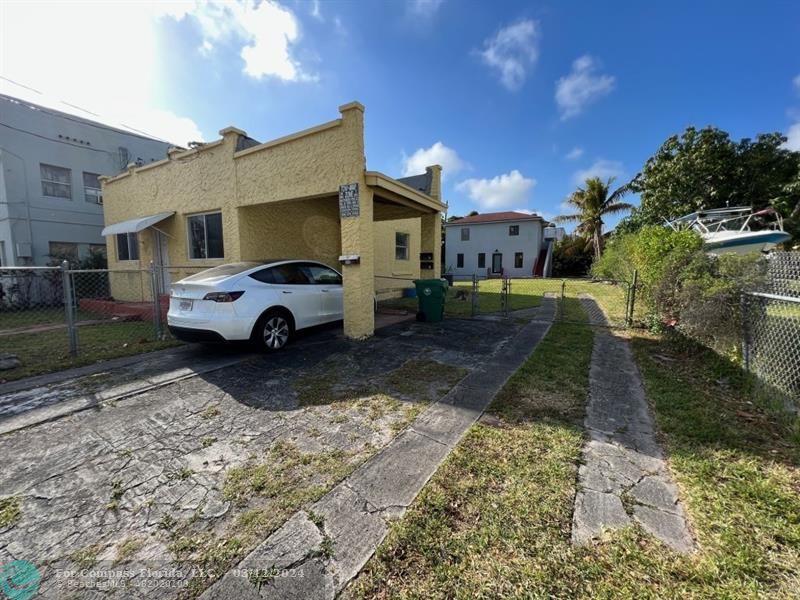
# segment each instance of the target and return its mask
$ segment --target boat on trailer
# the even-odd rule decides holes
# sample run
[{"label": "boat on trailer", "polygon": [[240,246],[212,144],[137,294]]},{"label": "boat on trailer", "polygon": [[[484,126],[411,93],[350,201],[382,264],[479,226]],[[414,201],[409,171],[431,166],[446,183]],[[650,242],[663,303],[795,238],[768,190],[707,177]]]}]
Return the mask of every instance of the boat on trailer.
[{"label": "boat on trailer", "polygon": [[703,239],[706,252],[716,254],[733,252],[737,253],[768,252],[772,250],[778,245],[789,240],[791,236],[784,231],[782,216],[771,207],[756,211],[749,207],[734,207],[699,211],[667,222],[674,230],[691,229],[697,232]]}]

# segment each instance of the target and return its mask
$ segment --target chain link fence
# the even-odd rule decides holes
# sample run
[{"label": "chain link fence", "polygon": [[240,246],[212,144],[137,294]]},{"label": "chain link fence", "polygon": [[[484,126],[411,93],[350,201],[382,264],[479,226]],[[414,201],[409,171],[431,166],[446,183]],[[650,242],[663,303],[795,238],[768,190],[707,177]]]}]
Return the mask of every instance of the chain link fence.
[{"label": "chain link fence", "polygon": [[141,353],[174,345],[166,327],[169,283],[203,269],[191,267],[153,267],[149,269],[114,270],[71,270],[66,262],[59,267],[8,267],[0,269],[0,379],[14,379],[119,356]]},{"label": "chain link fence", "polygon": [[796,412],[800,406],[800,252],[781,252],[772,254],[768,260],[765,291],[745,293],[742,298],[742,352],[745,368],[756,376],[757,393],[770,403],[791,412]]}]

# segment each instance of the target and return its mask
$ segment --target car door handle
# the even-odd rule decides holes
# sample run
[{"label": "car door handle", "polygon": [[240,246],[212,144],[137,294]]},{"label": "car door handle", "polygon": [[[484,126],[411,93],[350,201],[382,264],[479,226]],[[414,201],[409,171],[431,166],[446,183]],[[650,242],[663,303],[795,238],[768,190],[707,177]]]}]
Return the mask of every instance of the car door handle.
[{"label": "car door handle", "polygon": [[290,294],[293,292],[286,290],[282,290],[282,293],[285,294]]},{"label": "car door handle", "polygon": [[322,289],[321,292],[324,293],[329,293],[330,290],[326,289]]}]

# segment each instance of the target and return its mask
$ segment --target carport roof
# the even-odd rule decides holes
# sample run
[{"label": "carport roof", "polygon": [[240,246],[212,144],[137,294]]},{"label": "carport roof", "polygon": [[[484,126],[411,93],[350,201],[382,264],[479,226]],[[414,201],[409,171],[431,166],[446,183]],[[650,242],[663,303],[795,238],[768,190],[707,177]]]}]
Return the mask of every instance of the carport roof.
[{"label": "carport roof", "polygon": [[412,187],[402,179],[395,179],[377,171],[367,171],[365,175],[367,184],[379,191],[379,195],[391,201],[425,212],[442,212],[446,210],[446,205],[422,191]]}]

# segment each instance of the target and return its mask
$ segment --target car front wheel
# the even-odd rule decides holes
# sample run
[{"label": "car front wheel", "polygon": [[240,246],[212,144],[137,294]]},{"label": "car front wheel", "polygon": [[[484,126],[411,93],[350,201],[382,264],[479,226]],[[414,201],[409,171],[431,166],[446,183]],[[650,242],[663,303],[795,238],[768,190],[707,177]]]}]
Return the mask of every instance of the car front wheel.
[{"label": "car front wheel", "polygon": [[277,312],[267,314],[262,320],[257,332],[257,341],[262,348],[268,351],[276,351],[282,349],[290,341],[292,333],[292,328],[290,320],[284,314]]}]

